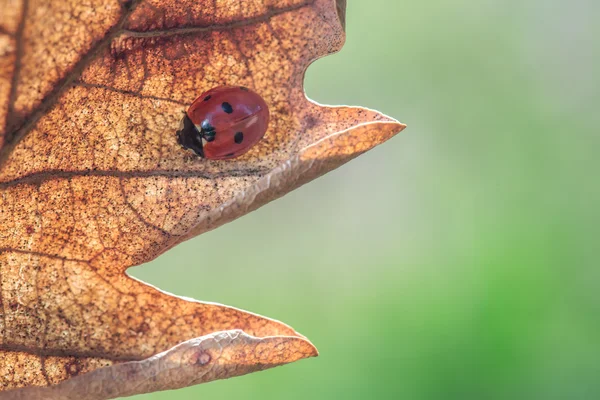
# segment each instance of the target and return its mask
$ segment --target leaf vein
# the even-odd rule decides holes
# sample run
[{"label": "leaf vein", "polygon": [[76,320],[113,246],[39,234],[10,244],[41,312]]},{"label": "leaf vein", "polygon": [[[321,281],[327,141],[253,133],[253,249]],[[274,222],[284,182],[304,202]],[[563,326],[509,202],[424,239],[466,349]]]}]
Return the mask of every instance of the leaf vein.
[{"label": "leaf vein", "polygon": [[130,37],[142,38],[155,37],[166,37],[180,35],[188,35],[205,32],[225,30],[230,30],[259,23],[266,22],[276,16],[286,14],[313,5],[316,0],[311,0],[299,4],[279,9],[275,9],[257,17],[245,19],[238,21],[221,24],[216,24],[204,26],[173,28],[149,31],[139,31],[123,29],[122,33]]},{"label": "leaf vein", "polygon": [[64,357],[87,358],[106,359],[106,360],[122,362],[135,361],[139,361],[144,359],[144,357],[120,356],[114,356],[92,351],[74,351],[70,350],[68,351],[60,349],[42,349],[8,343],[0,343],[0,351],[11,352],[21,352],[40,357]]},{"label": "leaf vein", "polygon": [[[10,91],[8,99],[8,107],[6,119],[8,129],[11,118],[14,114],[14,104],[16,100],[17,92],[17,85],[20,75],[23,52],[23,47],[26,18],[29,10],[29,0],[24,0],[22,4],[22,14],[15,36],[16,48],[14,68],[10,86]],[[12,140],[12,136],[8,130],[5,138],[5,142]]]},{"label": "leaf vein", "polygon": [[76,86],[84,87],[85,88],[102,89],[117,93],[131,96],[142,99],[146,99],[153,100],[170,102],[176,104],[184,106],[188,106],[190,104],[168,98],[161,97],[149,95],[143,95],[138,92],[120,89],[108,85],[98,84],[93,84],[82,82],[77,82]]},{"label": "leaf vein", "polygon": [[0,183],[0,190],[4,190],[8,188],[24,184],[34,185],[38,185],[47,181],[69,179],[76,177],[99,177],[122,178],[154,178],[158,177],[175,178],[190,178],[213,179],[231,177],[252,177],[261,176],[267,173],[271,169],[267,168],[258,168],[254,169],[246,169],[226,171],[212,174],[199,171],[156,170],[144,171],[97,170],[82,170],[78,171],[56,170],[48,170],[29,174],[21,177],[6,181]]}]

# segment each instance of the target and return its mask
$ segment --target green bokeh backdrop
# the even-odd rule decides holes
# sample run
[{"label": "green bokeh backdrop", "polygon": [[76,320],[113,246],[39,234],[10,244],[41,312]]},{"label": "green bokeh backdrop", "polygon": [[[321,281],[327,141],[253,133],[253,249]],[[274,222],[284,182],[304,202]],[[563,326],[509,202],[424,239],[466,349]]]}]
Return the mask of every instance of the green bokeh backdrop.
[{"label": "green bokeh backdrop", "polygon": [[600,334],[599,203],[600,49],[600,1],[517,0],[445,1],[349,0],[347,20],[348,42],[341,53],[316,62],[306,74],[307,95],[321,103],[362,105],[380,110],[410,125],[407,130],[389,142],[332,173],[243,218],[175,248],[151,264],[130,271],[135,276],[176,294],[239,307],[284,321],[311,338],[322,356],[265,372],[176,391],[137,396],[138,400],[187,399],[405,399],[417,400],[480,399],[600,399]]}]

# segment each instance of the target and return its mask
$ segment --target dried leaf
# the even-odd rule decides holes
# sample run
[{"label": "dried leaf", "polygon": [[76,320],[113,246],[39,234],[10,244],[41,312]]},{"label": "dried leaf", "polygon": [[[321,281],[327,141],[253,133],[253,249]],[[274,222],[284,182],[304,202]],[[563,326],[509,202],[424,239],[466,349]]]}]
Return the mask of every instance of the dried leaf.
[{"label": "dried leaf", "polygon": [[[0,391],[0,398],[19,398],[100,399],[178,387],[234,376],[316,355],[313,345],[285,324],[238,309],[175,297],[125,275],[126,268],[151,260],[178,243],[237,218],[365,152],[399,132],[405,126],[374,111],[358,108],[320,106],[306,99],[302,85],[305,70],[314,59],[341,49],[344,38],[342,21],[346,2],[341,0],[183,0],[108,1],[0,0],[0,167]],[[243,157],[228,161],[206,161],[180,148],[174,137],[183,111],[201,92],[223,84],[249,86],[262,95],[270,106],[272,122],[265,138]]]},{"label": "dried leaf", "polygon": [[175,389],[207,382],[225,377],[233,377],[277,366],[303,358],[314,356],[314,349],[307,341],[292,337],[272,337],[261,339],[249,336],[241,331],[227,331],[187,341],[169,350],[142,361],[126,362],[110,368],[102,368],[49,387],[31,387],[16,391],[8,392],[13,400],[44,400],[49,398],[64,400],[97,400],[128,396],[160,390]]}]

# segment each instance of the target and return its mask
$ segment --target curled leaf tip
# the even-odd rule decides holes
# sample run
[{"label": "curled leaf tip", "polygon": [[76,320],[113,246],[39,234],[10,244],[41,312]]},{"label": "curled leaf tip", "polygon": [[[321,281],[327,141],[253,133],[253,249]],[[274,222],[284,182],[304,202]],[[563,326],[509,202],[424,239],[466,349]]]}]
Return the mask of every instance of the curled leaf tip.
[{"label": "curled leaf tip", "polygon": [[345,29],[346,21],[346,0],[336,0],[336,7],[338,18],[340,22],[344,29]]},{"label": "curled leaf tip", "polygon": [[175,389],[264,370],[318,355],[316,348],[304,338],[291,336],[280,336],[260,338],[249,335],[239,329],[215,333],[186,341],[168,350],[143,360],[126,362],[99,369],[52,386],[28,388],[0,393],[0,399],[23,400],[44,400],[49,399],[72,400],[104,400],[163,390]]}]

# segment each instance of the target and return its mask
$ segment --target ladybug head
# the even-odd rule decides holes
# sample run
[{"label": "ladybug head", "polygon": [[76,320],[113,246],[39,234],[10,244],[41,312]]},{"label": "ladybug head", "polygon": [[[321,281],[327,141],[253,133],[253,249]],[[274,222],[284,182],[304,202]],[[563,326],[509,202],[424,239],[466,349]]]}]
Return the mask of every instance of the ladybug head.
[{"label": "ladybug head", "polygon": [[[176,133],[178,143],[185,149],[190,149],[194,151],[197,155],[201,157],[205,157],[203,149],[202,137],[203,137],[186,113],[182,119],[180,125],[180,129]],[[214,135],[212,139],[214,141]]]}]

